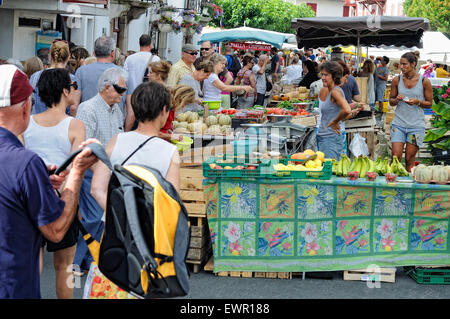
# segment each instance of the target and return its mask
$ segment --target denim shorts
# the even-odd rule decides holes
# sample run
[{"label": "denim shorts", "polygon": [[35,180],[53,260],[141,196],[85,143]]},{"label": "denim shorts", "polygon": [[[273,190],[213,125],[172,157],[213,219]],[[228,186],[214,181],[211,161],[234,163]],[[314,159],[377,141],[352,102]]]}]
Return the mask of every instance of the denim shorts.
[{"label": "denim shorts", "polygon": [[375,87],[375,101],[378,102],[383,102],[384,100],[384,95],[386,87],[386,85],[379,85]]},{"label": "denim shorts", "polygon": [[340,160],[343,150],[343,145],[344,145],[343,141],[342,134],[333,134],[335,135],[321,136],[317,135],[316,137],[318,150],[324,153],[325,154],[325,158],[335,158],[336,160]]},{"label": "denim shorts", "polygon": [[406,128],[395,125],[391,125],[391,143],[394,142],[409,143],[418,147],[422,147],[425,135],[425,129],[419,128]]}]

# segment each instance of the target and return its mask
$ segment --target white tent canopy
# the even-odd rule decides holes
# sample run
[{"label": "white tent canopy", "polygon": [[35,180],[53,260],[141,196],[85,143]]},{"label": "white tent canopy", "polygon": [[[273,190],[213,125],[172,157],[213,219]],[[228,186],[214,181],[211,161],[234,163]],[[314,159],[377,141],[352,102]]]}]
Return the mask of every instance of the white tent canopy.
[{"label": "white tent canopy", "polygon": [[395,47],[368,48],[369,55],[378,56],[384,55],[392,59],[400,59],[401,55],[409,51],[420,50],[420,60],[423,61],[430,59],[435,63],[450,64],[450,40],[443,33],[439,32],[433,32],[424,32],[422,40],[423,44],[423,48],[421,49],[413,48]]}]

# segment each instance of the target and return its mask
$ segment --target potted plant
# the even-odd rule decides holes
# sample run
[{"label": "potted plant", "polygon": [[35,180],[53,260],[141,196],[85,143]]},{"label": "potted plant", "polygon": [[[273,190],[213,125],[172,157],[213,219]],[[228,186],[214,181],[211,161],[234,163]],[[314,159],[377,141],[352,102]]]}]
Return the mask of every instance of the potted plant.
[{"label": "potted plant", "polygon": [[194,21],[196,17],[197,13],[195,10],[189,9],[185,9],[187,10],[181,10],[179,14],[179,16],[183,18],[184,21],[189,22],[194,22]]},{"label": "potted plant", "polygon": [[158,28],[160,32],[171,32],[173,29],[174,21],[172,18],[166,17],[162,17],[157,21],[153,22],[153,27],[157,27]]},{"label": "potted plant", "polygon": [[202,16],[210,17],[218,19],[219,18],[223,16],[223,9],[219,6],[209,2],[208,2],[204,4],[202,11]]},{"label": "potted plant", "polygon": [[443,85],[445,86],[433,88],[433,104],[432,108],[433,114],[430,121],[432,128],[428,130],[423,141],[429,143],[429,148],[432,154],[435,158],[435,162],[439,162],[439,159],[443,157],[449,157],[445,155],[450,153],[449,151],[450,147],[450,136],[448,133],[450,129],[450,89],[449,85]]},{"label": "potted plant", "polygon": [[168,4],[167,6],[163,6],[159,8],[158,13],[163,17],[171,18],[173,15],[177,10],[174,6],[170,6]]}]

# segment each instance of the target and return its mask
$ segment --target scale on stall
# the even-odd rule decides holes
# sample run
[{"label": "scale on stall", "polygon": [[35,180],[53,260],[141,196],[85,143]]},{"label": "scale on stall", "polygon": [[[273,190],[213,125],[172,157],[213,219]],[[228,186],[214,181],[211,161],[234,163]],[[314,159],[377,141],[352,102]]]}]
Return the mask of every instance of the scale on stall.
[{"label": "scale on stall", "polygon": [[303,150],[311,138],[314,138],[314,128],[307,127],[292,123],[288,119],[276,122],[267,122],[263,124],[241,124],[242,127],[246,128],[245,131],[237,136],[238,139],[244,139],[249,138],[258,140],[258,146],[257,151],[263,153],[267,151],[277,151],[286,156],[297,152]]}]

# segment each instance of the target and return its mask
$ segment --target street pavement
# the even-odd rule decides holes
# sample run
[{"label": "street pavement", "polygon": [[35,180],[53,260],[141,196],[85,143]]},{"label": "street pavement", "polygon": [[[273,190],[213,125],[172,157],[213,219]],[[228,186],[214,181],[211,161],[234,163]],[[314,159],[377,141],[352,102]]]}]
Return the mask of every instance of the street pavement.
[{"label": "street pavement", "polygon": [[[288,279],[246,278],[220,277],[211,273],[203,270],[196,274],[192,273],[190,279],[190,291],[186,299],[320,299],[446,299],[450,299],[450,285],[423,285],[417,283],[404,272],[403,267],[398,267],[394,283],[379,282],[379,288],[362,281],[343,281],[343,271],[333,273],[333,279],[309,278],[308,272],[304,281],[301,276]],[[41,294],[43,299],[56,299],[55,286],[55,279],[53,265],[53,254],[46,252],[44,256],[44,268],[41,278]],[[86,276],[80,279],[80,284],[74,290],[74,299],[82,299],[84,285]]]}]

